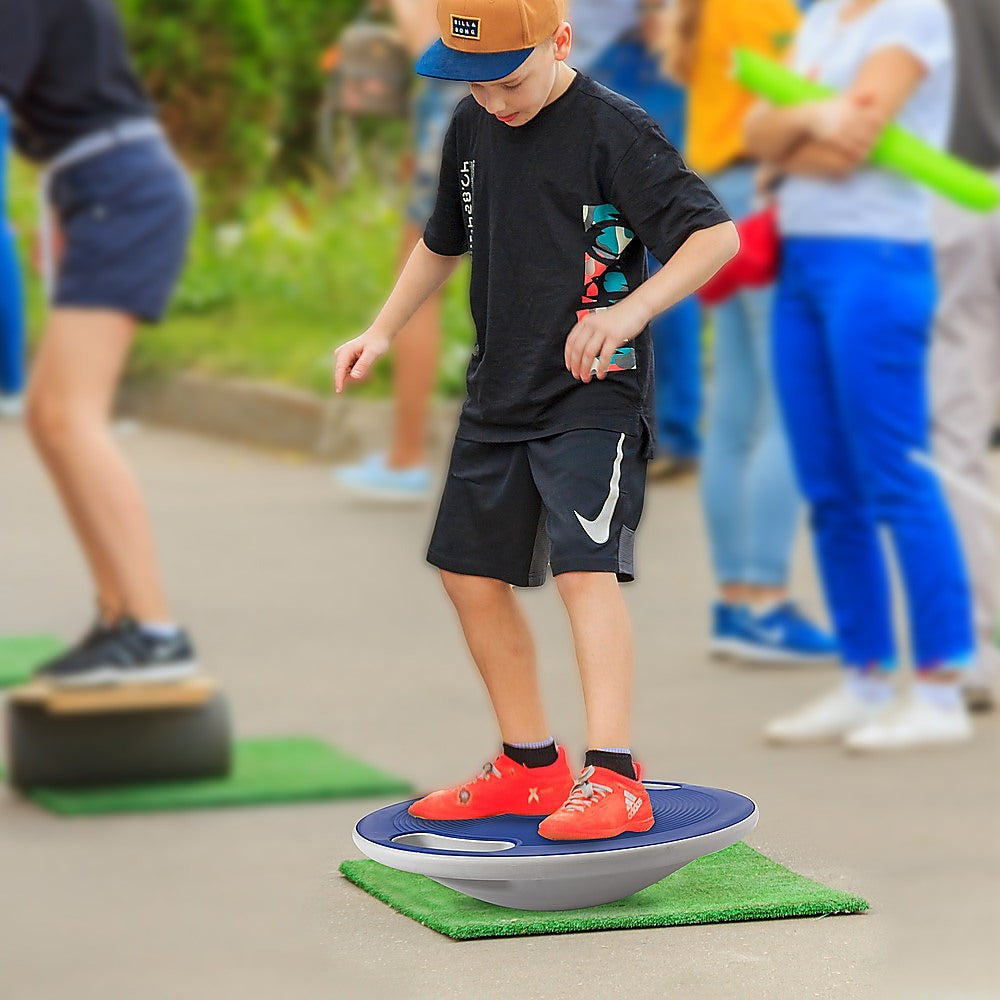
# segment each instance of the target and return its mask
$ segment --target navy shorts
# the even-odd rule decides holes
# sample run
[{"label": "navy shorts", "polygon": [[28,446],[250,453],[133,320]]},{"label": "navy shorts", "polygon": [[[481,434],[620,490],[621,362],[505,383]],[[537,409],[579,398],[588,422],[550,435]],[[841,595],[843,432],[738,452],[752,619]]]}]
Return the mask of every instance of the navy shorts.
[{"label": "navy shorts", "polygon": [[161,320],[182,270],[194,216],[194,195],[189,180],[166,141],[156,137],[124,143],[55,173],[49,195],[65,239],[65,250],[58,267],[53,301],[56,306],[102,308],[124,312],[146,321]]},{"label": "navy shorts", "polygon": [[427,557],[430,564],[449,572],[499,579],[516,586],[540,586],[545,580],[549,564],[554,575],[569,572],[614,572],[622,583],[634,579],[634,540],[644,504],[646,465],[643,442],[636,436],[604,430],[583,428],[536,440],[496,443],[456,439],[437,519]]}]

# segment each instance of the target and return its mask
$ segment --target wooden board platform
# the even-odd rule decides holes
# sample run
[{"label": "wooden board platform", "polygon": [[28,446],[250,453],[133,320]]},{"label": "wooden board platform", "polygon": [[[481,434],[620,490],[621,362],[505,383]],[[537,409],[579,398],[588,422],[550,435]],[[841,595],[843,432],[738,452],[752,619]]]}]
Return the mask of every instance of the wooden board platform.
[{"label": "wooden board platform", "polygon": [[39,681],[7,691],[7,696],[12,702],[40,706],[50,713],[63,715],[145,711],[199,706],[207,703],[217,691],[217,684],[209,678],[197,677],[187,681],[157,684],[140,684],[77,688],[60,687]]}]

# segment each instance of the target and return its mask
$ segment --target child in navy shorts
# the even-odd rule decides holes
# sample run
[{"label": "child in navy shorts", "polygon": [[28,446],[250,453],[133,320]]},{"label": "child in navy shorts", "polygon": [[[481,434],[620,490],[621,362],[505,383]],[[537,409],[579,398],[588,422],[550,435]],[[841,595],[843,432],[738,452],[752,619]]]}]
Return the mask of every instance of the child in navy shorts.
[{"label": "child in navy shorts", "polygon": [[50,474],[87,561],[99,612],[93,628],[76,644],[37,670],[43,681],[65,686],[181,681],[197,671],[193,646],[170,612],[162,586],[144,501],[109,428],[113,397],[140,321],[156,322],[164,313],[182,269],[194,213],[193,191],[155,118],[155,111],[131,63],[116,5],[110,0],[6,0],[0,6],[0,95],[13,109],[17,151],[42,166],[42,255],[51,310],[34,356],[26,403],[27,425],[35,445]]},{"label": "child in navy shorts", "polygon": [[[468,389],[428,558],[439,570],[489,694],[504,750],[473,779],[427,796],[410,806],[414,816],[446,820],[512,814],[539,816],[541,835],[558,840],[604,838],[652,827],[653,813],[631,756],[632,636],[619,584],[634,579],[634,538],[642,510],[646,462],[652,452],[652,354],[648,324],[653,317],[694,291],[737,251],[739,237],[722,208],[642,109],[569,68],[572,33],[561,0],[441,0],[437,8],[441,37],[417,63],[424,76],[469,81],[471,94],[458,106],[446,137],[435,211],[384,307],[368,330],[335,352],[335,388],[364,377],[414,311],[451,274],[462,254],[472,254],[471,305],[477,335],[467,373]],[[587,711],[588,747],[582,772],[575,782],[563,749],[551,737],[540,696],[532,638],[511,586],[540,586],[550,565],[570,620]],[[646,247],[665,265],[647,281]]]}]

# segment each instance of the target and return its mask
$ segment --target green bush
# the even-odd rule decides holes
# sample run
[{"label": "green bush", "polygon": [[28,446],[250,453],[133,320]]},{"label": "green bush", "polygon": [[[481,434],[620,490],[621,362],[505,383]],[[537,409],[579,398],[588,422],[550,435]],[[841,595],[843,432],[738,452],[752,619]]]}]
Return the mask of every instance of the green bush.
[{"label": "green bush", "polygon": [[321,53],[362,5],[358,0],[119,0],[135,61],[160,110],[163,121],[186,161],[202,172],[209,214],[218,219],[233,215],[246,192],[267,179],[281,176],[293,169],[300,173],[312,150],[313,121],[323,81],[318,62]]},{"label": "green bush", "polygon": [[278,147],[274,173],[277,178],[306,175],[315,157],[316,116],[324,83],[324,77],[319,65],[321,54],[336,41],[344,27],[363,7],[362,0],[268,0],[268,6],[275,22],[281,26],[278,34],[280,71],[283,75],[282,90],[283,98],[278,129]]}]

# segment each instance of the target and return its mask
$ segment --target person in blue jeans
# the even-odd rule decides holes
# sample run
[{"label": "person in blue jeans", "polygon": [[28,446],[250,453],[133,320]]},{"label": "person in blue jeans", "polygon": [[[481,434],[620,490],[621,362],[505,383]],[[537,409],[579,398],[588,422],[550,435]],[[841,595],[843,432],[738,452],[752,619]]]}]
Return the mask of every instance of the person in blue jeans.
[{"label": "person in blue jeans", "polygon": [[0,100],[0,417],[18,417],[22,410],[22,396],[25,384],[25,322],[23,294],[20,269],[13,233],[6,219],[7,189],[7,155],[10,139],[10,121],[9,112],[4,102]]},{"label": "person in blue jeans", "polygon": [[[883,126],[893,119],[936,147],[945,144],[952,98],[954,61],[948,12],[940,0],[830,0],[811,9],[795,44],[795,69],[840,91],[837,97],[781,110],[761,105],[747,122],[749,148],[788,175],[777,193],[783,254],[775,308],[773,352],[777,386],[800,484],[811,509],[815,541],[829,608],[836,627],[844,669],[841,683],[828,695],[768,724],[765,737],[783,744],[838,739],[853,751],[880,751],[967,741],[973,733],[959,684],[975,650],[970,589],[956,530],[937,479],[920,460],[929,447],[928,359],[936,295],[929,192],[909,181],[865,164]],[[890,576],[879,530],[884,527],[892,544],[906,596],[916,681],[907,697],[897,696]]]},{"label": "person in blue jeans", "polygon": [[[688,297],[651,323],[655,350],[657,457],[650,463],[648,474],[651,479],[672,477],[693,470],[696,466],[701,446],[699,425],[702,405],[701,337],[701,312],[696,298]],[[660,58],[652,46],[658,30],[658,17],[665,6],[664,0],[640,0],[640,22],[603,50],[587,71],[594,79],[638,104],[652,116],[670,142],[679,148],[683,146],[686,114],[684,90],[665,78],[660,67]],[[659,264],[650,254],[648,261],[651,274],[659,269]]]},{"label": "person in blue jeans", "polygon": [[[831,636],[801,610],[790,594],[791,560],[801,503],[774,394],[768,348],[772,294],[770,287],[741,289],[711,311],[713,379],[701,466],[702,505],[718,596],[711,606],[710,653],[750,661],[814,662],[835,659],[837,647]],[[778,58],[800,18],[791,0],[756,0],[752,7],[741,0],[675,0],[663,20],[657,44],[664,56],[664,70],[688,88],[686,158],[703,177],[734,219],[746,218],[754,209],[756,167],[740,133],[740,126],[754,99],[733,80],[730,70],[732,48],[740,45]]]}]

